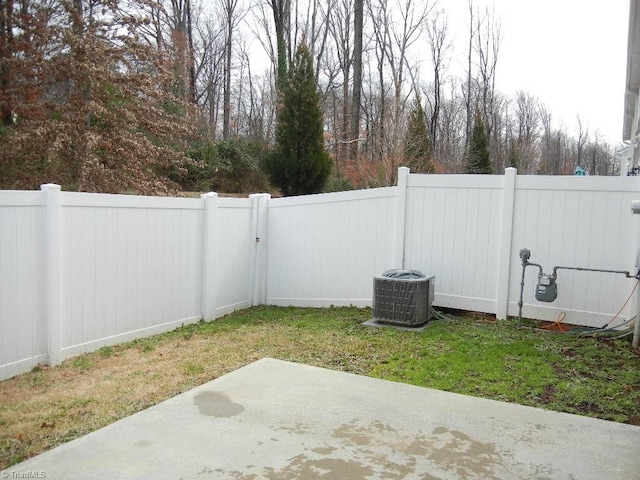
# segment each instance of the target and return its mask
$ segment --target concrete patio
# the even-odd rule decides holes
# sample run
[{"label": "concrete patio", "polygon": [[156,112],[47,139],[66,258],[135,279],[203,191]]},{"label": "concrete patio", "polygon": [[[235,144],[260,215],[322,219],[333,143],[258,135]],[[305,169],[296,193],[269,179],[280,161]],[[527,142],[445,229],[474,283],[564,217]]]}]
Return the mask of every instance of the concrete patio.
[{"label": "concrete patio", "polygon": [[640,427],[465,396],[266,358],[106,427],[0,472],[0,478],[97,479],[368,479],[482,479],[625,480],[640,479]]}]

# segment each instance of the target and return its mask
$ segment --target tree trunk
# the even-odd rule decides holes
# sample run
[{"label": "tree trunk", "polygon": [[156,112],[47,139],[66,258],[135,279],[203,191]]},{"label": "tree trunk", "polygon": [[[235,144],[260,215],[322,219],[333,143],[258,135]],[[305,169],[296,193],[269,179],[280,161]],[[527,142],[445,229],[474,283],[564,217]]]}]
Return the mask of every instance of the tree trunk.
[{"label": "tree trunk", "polygon": [[354,0],[354,24],[353,79],[353,87],[351,109],[351,147],[349,150],[349,157],[352,159],[356,158],[358,153],[358,142],[360,126],[360,109],[362,90],[362,65],[363,43],[363,0]]},{"label": "tree trunk", "polygon": [[465,101],[466,113],[466,129],[465,144],[468,148],[471,136],[472,119],[471,108],[471,89],[472,71],[471,73],[472,65],[472,54],[474,31],[473,0],[469,0],[468,5],[470,18],[469,23],[469,36],[468,49],[467,66],[466,97]]},{"label": "tree trunk", "polygon": [[194,58],[193,35],[192,23],[191,0],[186,0],[186,5],[188,50],[188,65],[189,81],[188,88],[189,86],[188,97],[189,101],[194,104],[196,103],[196,85],[195,62]]},{"label": "tree trunk", "polygon": [[279,93],[282,93],[287,82],[288,56],[288,51],[286,39],[288,20],[289,7],[288,6],[289,0],[270,0],[270,4],[272,8],[276,34],[277,56],[277,72],[276,83]]},{"label": "tree trunk", "polygon": [[223,110],[223,139],[228,139],[230,135],[231,92],[232,41],[233,31],[233,17],[236,3],[232,0],[227,0],[225,3],[225,9],[227,33],[225,41],[225,62],[224,77]]}]

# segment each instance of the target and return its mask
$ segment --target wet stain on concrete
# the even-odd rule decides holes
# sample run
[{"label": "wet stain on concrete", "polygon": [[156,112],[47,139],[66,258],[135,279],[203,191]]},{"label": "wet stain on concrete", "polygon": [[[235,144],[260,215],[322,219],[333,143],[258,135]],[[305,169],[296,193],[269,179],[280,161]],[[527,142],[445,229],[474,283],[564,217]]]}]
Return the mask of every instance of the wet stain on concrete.
[{"label": "wet stain on concrete", "polygon": [[135,447],[144,448],[152,446],[152,442],[148,440],[143,439],[137,441],[133,444]]},{"label": "wet stain on concrete", "polygon": [[501,475],[496,475],[496,468],[505,467],[502,455],[497,449],[496,444],[477,441],[466,434],[457,430],[450,430],[443,427],[435,427],[432,435],[423,439],[427,453],[427,458],[436,465],[446,471],[455,471],[457,478],[475,478],[494,479],[501,478]]},{"label": "wet stain on concrete", "polygon": [[358,446],[363,446],[369,444],[371,440],[370,436],[364,428],[360,427],[356,427],[352,425],[347,424],[341,426],[337,428],[333,431],[332,436],[336,438],[347,440],[348,442]]},{"label": "wet stain on concrete", "polygon": [[255,473],[252,473],[245,471],[253,469],[253,466],[248,465],[244,471],[236,470],[232,470],[226,471],[223,469],[216,469],[212,473],[205,477],[201,477],[202,479],[209,478],[213,480],[231,479],[236,480],[254,480],[263,479],[264,477]]},{"label": "wet stain on concrete", "polygon": [[265,468],[263,472],[264,477],[271,480],[337,479],[362,480],[370,479],[375,472],[369,467],[360,462],[349,460],[334,458],[324,458],[314,459],[302,454],[291,459],[289,464],[285,468],[281,469]]},{"label": "wet stain on concrete", "polygon": [[[333,440],[329,443],[324,441],[314,442],[314,435],[309,435],[309,425],[297,424],[279,426],[278,430],[295,437],[303,435],[304,441],[299,444],[299,454],[279,464],[262,467],[257,477],[276,480],[311,479],[347,479],[351,480],[370,479],[397,479],[414,478],[428,480],[437,480],[453,478],[485,480],[522,477],[513,477],[513,472],[509,466],[512,455],[511,451],[500,451],[495,444],[481,441],[462,431],[437,425],[428,432],[417,428],[396,428],[381,421],[367,422],[357,419],[334,426],[330,433]],[[234,475],[235,479],[247,480],[253,478],[253,474],[246,470],[243,475]]]},{"label": "wet stain on concrete", "polygon": [[312,448],[309,450],[320,455],[325,455],[325,456],[329,455],[335,451],[337,450],[337,448],[329,446],[322,446],[318,447]]},{"label": "wet stain on concrete", "polygon": [[[340,441],[343,447],[355,447],[355,458],[363,459],[367,465],[377,465],[383,469],[384,478],[402,478],[411,474],[426,474],[419,471],[417,465],[425,465],[424,458],[434,467],[432,473],[441,472],[455,472],[456,478],[480,478],[487,479],[500,478],[505,467],[502,454],[493,443],[482,442],[474,439],[462,431],[449,429],[441,426],[435,427],[430,434],[419,432],[411,438],[407,438],[406,432],[400,432],[389,425],[377,421],[367,424],[353,421],[339,426],[333,430],[332,436]],[[429,474],[428,478],[438,478]]]},{"label": "wet stain on concrete", "polygon": [[444,427],[435,427],[433,431],[434,434],[439,435],[448,432],[448,429]]},{"label": "wet stain on concrete", "polygon": [[239,414],[244,410],[243,406],[230,400],[228,396],[220,392],[208,391],[197,393],[194,398],[194,403],[198,408],[201,414],[216,417],[231,417]]},{"label": "wet stain on concrete", "polygon": [[214,474],[215,472],[207,466],[205,464],[202,469],[201,471],[197,472],[197,475]]},{"label": "wet stain on concrete", "polygon": [[279,430],[301,435],[304,435],[312,431],[313,427],[310,425],[302,423],[297,423],[293,425],[288,425],[277,427]]}]

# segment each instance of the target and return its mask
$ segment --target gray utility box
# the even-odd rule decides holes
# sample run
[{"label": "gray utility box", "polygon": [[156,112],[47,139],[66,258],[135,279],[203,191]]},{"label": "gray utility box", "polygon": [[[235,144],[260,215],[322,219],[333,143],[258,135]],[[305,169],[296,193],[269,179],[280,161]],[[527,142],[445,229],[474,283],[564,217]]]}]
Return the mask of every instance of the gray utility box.
[{"label": "gray utility box", "polygon": [[550,275],[546,275],[542,274],[539,278],[536,288],[535,296],[538,301],[547,302],[552,302],[556,300],[557,296],[557,289],[556,278]]},{"label": "gray utility box", "polygon": [[373,320],[394,325],[407,326],[419,326],[424,324],[432,317],[432,304],[434,297],[434,276],[428,277],[424,274],[415,270],[390,270],[383,273],[383,275],[374,277]]}]

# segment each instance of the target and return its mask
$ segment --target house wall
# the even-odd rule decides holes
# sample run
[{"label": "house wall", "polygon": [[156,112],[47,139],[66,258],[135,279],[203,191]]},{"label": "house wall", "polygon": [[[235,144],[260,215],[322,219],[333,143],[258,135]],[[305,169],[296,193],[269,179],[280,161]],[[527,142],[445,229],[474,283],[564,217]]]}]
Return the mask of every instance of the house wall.
[{"label": "house wall", "polygon": [[[639,218],[631,213],[630,205],[640,194],[640,177],[565,177],[519,176],[511,168],[503,175],[413,175],[401,167],[396,187],[275,199],[263,193],[240,199],[207,194],[198,199],[144,197],[61,192],[58,185],[45,185],[40,192],[0,191],[0,378],[6,378],[46,362],[54,364],[79,353],[168,330],[200,319],[211,320],[238,309],[258,304],[325,307],[332,305],[371,306],[374,277],[391,268],[412,268],[435,276],[435,306],[486,312],[500,319],[517,315],[522,268],[518,253],[524,246],[532,251],[531,261],[541,264],[547,274],[557,265],[636,272]],[[620,274],[558,270],[558,300],[549,304],[534,299],[537,269],[526,269],[523,316],[553,321],[563,312],[568,323],[601,326],[619,311],[636,283]],[[635,314],[635,297],[631,298],[614,325]]]}]

